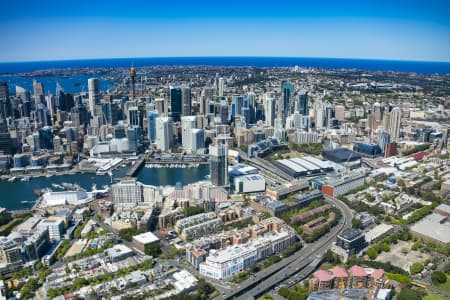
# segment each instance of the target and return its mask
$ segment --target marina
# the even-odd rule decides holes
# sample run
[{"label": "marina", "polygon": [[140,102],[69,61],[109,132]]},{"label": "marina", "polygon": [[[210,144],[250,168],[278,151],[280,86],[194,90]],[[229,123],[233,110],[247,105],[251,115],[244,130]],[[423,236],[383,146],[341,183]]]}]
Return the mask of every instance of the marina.
[{"label": "marina", "polygon": [[[127,171],[131,168],[130,164],[122,168],[120,163],[117,168],[112,172],[112,178],[107,173],[102,175],[97,175],[94,173],[66,173],[62,175],[54,175],[48,178],[44,175],[36,176],[30,176],[29,180],[23,178],[2,176],[0,182],[0,207],[4,207],[10,210],[19,210],[33,207],[37,197],[42,195],[48,189],[55,191],[63,191],[69,188],[77,188],[91,191],[94,184],[98,187],[102,187],[110,185],[113,179],[113,183],[119,181],[126,176]],[[165,185],[175,185],[179,182],[184,185],[202,180],[209,174],[209,165],[198,165],[198,167],[174,168],[167,167],[151,168],[143,167],[138,170],[135,175],[138,180],[145,184],[158,186]]]}]

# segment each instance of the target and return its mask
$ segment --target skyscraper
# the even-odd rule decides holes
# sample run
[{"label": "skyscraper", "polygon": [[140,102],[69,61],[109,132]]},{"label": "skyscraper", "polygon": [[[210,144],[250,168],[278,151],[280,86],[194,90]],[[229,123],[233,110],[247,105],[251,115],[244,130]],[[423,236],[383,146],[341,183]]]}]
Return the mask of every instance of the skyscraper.
[{"label": "skyscraper", "polygon": [[44,97],[45,93],[44,92],[44,88],[43,83],[33,80],[33,90],[34,94],[35,108],[37,108],[39,103],[45,104],[45,100]]},{"label": "skyscraper", "polygon": [[284,125],[286,120],[286,119],[292,112],[292,100],[294,92],[294,88],[293,84],[289,82],[283,81],[282,84],[281,88],[282,92],[281,105],[281,118]]},{"label": "skyscraper", "polygon": [[166,99],[162,98],[157,98],[154,100],[155,106],[155,108],[158,112],[160,116],[167,116],[167,109],[168,111],[167,105],[168,107]]},{"label": "skyscraper", "polygon": [[181,88],[182,96],[182,116],[190,116],[191,114],[191,109],[192,105],[191,98],[191,90],[189,86],[184,86]]},{"label": "skyscraper", "polygon": [[224,87],[225,83],[224,78],[219,78],[218,81],[218,96],[221,97],[224,95]]},{"label": "skyscraper", "polygon": [[12,116],[12,108],[9,96],[9,92],[7,83],[2,81],[0,81],[0,105],[1,103],[0,109],[1,113],[1,117],[5,119],[8,117]]},{"label": "skyscraper", "polygon": [[205,143],[204,130],[202,129],[198,129],[194,128],[196,129],[192,129],[191,134],[191,149],[192,153],[196,153],[200,150],[204,148],[205,148]]},{"label": "skyscraper", "polygon": [[156,141],[157,149],[161,150],[162,151],[169,151],[172,145],[173,131],[173,122],[171,117],[158,117],[156,120]]},{"label": "skyscraper", "polygon": [[213,89],[209,87],[203,89],[200,102],[200,110],[199,108],[200,114],[205,115],[207,114],[207,109],[209,102],[213,100]]},{"label": "skyscraper", "polygon": [[396,107],[394,108],[393,108],[390,114],[390,118],[388,132],[389,133],[391,138],[391,142],[398,142],[400,135],[401,114],[401,112],[400,108]]},{"label": "skyscraper", "polygon": [[148,138],[150,143],[151,143],[155,142],[156,138],[156,120],[158,117],[158,111],[156,110],[151,110],[147,112],[148,133]]},{"label": "skyscraper", "polygon": [[306,90],[302,89],[299,93],[298,97],[297,108],[298,112],[302,115],[305,116],[309,116],[309,97]]},{"label": "skyscraper", "polygon": [[171,111],[171,115],[174,122],[179,122],[182,112],[182,91],[180,87],[178,86],[170,86],[170,93]]},{"label": "skyscraper", "polygon": [[138,109],[139,108],[135,106],[129,108],[128,113],[129,118],[128,122],[130,126],[140,126],[140,113]]},{"label": "skyscraper", "polygon": [[183,148],[189,152],[191,151],[192,142],[191,137],[192,139],[192,130],[196,128],[197,128],[197,120],[196,116],[183,116],[182,118],[181,116],[182,134],[182,144]]},{"label": "skyscraper", "polygon": [[383,153],[385,153],[387,146],[390,142],[390,134],[384,131],[382,132],[381,132],[378,138],[378,144]]},{"label": "skyscraper", "polygon": [[96,78],[92,78],[88,79],[88,83],[89,103],[89,108],[92,115],[96,115],[95,114],[96,105],[99,104],[100,99],[100,95],[99,80]]},{"label": "skyscraper", "polygon": [[273,126],[274,126],[275,112],[275,97],[274,93],[266,93],[264,97],[264,107],[265,121],[266,125]]},{"label": "skyscraper", "polygon": [[244,96],[240,95],[236,95],[238,96],[233,96],[232,105],[231,114],[234,118],[237,115],[243,115],[242,110],[245,106],[246,107],[244,104]]},{"label": "skyscraper", "polygon": [[325,107],[324,103],[320,100],[314,102],[314,112],[315,128],[317,129],[321,129],[323,128],[325,123],[325,119],[326,115],[325,116],[326,110],[325,112]]},{"label": "skyscraper", "polygon": [[209,146],[210,164],[210,173],[211,183],[216,186],[228,186],[228,168],[227,164],[228,148],[226,144],[218,144]]}]

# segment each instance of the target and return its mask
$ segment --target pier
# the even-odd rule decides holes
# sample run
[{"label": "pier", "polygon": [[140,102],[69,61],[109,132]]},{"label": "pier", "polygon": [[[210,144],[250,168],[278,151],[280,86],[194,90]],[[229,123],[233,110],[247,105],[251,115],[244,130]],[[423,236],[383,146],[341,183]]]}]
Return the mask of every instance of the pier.
[{"label": "pier", "polygon": [[126,175],[128,177],[133,177],[139,170],[144,164],[145,160],[145,156],[144,155],[140,155],[138,159],[132,166],[128,171]]}]

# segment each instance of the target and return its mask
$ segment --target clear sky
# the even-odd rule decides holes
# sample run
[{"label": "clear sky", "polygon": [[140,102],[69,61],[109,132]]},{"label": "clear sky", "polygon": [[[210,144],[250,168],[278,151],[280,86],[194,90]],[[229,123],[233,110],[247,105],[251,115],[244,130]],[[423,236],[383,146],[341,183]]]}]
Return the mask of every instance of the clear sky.
[{"label": "clear sky", "polygon": [[0,3],[0,62],[92,58],[196,56],[274,56],[309,57],[366,58],[437,61],[450,61],[450,0],[430,0],[424,1],[408,0],[365,0],[351,1],[339,0],[279,1],[227,0],[217,1],[173,0],[169,1],[139,0],[108,1],[82,0],[73,1],[65,0],[52,1],[44,0],[13,0]]}]

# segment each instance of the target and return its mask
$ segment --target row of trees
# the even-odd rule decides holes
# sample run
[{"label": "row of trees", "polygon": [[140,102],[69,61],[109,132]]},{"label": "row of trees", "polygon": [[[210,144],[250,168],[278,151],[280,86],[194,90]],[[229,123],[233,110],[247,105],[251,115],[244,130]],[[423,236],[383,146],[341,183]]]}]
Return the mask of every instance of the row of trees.
[{"label": "row of trees", "polygon": [[389,252],[390,250],[390,245],[386,242],[382,242],[384,243],[377,244],[369,248],[366,253],[369,257],[370,259],[375,260],[377,257],[381,252]]},{"label": "row of trees", "polygon": [[313,155],[319,155],[322,153],[323,149],[322,143],[311,143],[303,144],[289,143],[289,148],[294,151],[300,152]]}]

